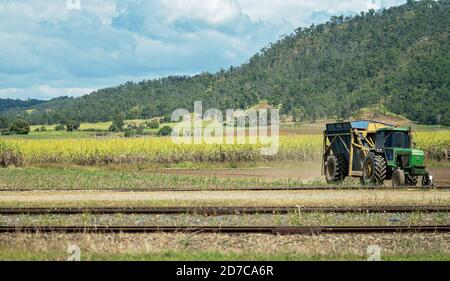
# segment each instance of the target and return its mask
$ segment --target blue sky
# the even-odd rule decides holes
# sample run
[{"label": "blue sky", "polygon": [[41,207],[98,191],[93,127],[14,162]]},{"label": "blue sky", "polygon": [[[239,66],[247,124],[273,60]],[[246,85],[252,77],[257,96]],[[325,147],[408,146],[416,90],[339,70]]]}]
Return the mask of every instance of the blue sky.
[{"label": "blue sky", "polygon": [[96,89],[119,84],[128,81],[137,81],[175,74],[193,74],[205,71],[214,72],[222,68],[226,69],[232,65],[240,65],[269,43],[274,42],[282,35],[291,33],[295,28],[323,22],[333,15],[346,14],[402,4],[405,0],[0,0],[0,98],[33,98],[48,99],[62,95],[77,96],[87,94]]}]

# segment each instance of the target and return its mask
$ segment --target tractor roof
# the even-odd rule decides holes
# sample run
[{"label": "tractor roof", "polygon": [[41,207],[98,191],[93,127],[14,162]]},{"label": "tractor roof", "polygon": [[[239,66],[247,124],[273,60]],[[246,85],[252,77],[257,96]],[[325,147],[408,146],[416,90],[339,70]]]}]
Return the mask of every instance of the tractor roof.
[{"label": "tractor roof", "polygon": [[383,128],[386,127],[395,127],[395,125],[377,121],[369,120],[357,120],[359,121],[354,121],[350,122],[352,126],[352,128],[357,129],[365,129],[367,130],[371,125]]}]

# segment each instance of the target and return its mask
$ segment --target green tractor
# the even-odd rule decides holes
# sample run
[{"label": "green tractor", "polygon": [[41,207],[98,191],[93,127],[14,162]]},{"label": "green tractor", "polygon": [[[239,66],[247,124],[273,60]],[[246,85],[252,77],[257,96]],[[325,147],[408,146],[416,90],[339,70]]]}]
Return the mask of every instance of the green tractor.
[{"label": "green tractor", "polygon": [[383,185],[384,181],[392,179],[392,186],[417,186],[418,178],[422,176],[422,186],[427,187],[434,186],[432,175],[425,168],[425,152],[413,148],[411,128],[399,128],[393,125],[380,122],[363,120],[358,121],[328,124],[324,134],[323,157],[322,174],[326,175],[327,182],[332,183],[342,182],[346,177],[359,177],[362,184],[376,186]]}]

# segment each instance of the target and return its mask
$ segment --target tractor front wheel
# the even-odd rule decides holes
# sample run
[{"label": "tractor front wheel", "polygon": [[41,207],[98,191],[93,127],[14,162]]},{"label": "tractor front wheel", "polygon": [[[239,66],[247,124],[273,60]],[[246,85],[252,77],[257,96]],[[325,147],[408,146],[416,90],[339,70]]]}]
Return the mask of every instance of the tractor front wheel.
[{"label": "tractor front wheel", "polygon": [[429,187],[434,187],[433,175],[432,177],[432,175],[427,173],[427,174],[423,176],[422,181],[422,187],[426,187],[431,188]]},{"label": "tractor front wheel", "polygon": [[344,180],[346,175],[347,167],[345,159],[342,155],[338,154],[334,155],[332,155],[328,157],[325,165],[326,179],[328,183],[338,183]]},{"label": "tractor front wheel", "polygon": [[387,173],[387,165],[386,161],[383,156],[374,154],[375,153],[369,153],[367,157],[365,158],[363,166],[363,176],[361,182],[365,185],[382,185],[386,177]]},{"label": "tractor front wheel", "polygon": [[392,184],[394,187],[403,186],[405,185],[406,181],[406,177],[404,171],[400,169],[396,169],[393,173],[392,176]]}]

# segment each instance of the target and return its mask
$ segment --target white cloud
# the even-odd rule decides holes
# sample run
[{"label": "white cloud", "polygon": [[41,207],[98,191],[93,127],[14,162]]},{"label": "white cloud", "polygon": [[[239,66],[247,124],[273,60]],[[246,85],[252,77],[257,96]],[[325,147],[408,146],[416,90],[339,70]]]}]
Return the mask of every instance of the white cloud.
[{"label": "white cloud", "polygon": [[311,20],[309,16],[316,11],[325,11],[331,14],[339,14],[343,12],[351,11],[356,12],[365,11],[372,8],[377,9],[391,6],[395,4],[400,4],[406,2],[406,0],[328,0],[321,0],[317,1],[309,0],[240,0],[240,5],[242,8],[243,12],[250,16],[251,19],[256,20],[264,20],[272,22],[279,22],[286,21],[294,26],[307,25],[311,24]]},{"label": "white cloud", "polygon": [[0,0],[0,97],[28,97],[49,98],[61,95],[82,95],[93,89],[117,84],[125,81],[159,77],[171,74],[190,74],[205,71],[213,71],[242,63],[252,55],[270,42],[276,41],[281,35],[288,33],[299,26],[305,26],[325,20],[329,16],[344,12],[364,10],[406,2],[402,0],[195,0],[81,0],[81,10],[67,10],[66,0]]},{"label": "white cloud", "polygon": [[181,19],[192,19],[205,21],[211,24],[220,24],[232,20],[240,15],[241,11],[237,0],[210,0],[206,1],[202,0],[172,0],[170,1],[162,1],[162,5],[167,12],[168,16],[168,21],[171,22]]},{"label": "white cloud", "polygon": [[58,97],[63,96],[70,96],[77,97],[88,94],[96,89],[90,88],[54,88],[47,85],[39,85],[39,86],[28,88],[12,88],[0,89],[0,98],[25,99],[36,97],[43,99],[49,99]]}]

